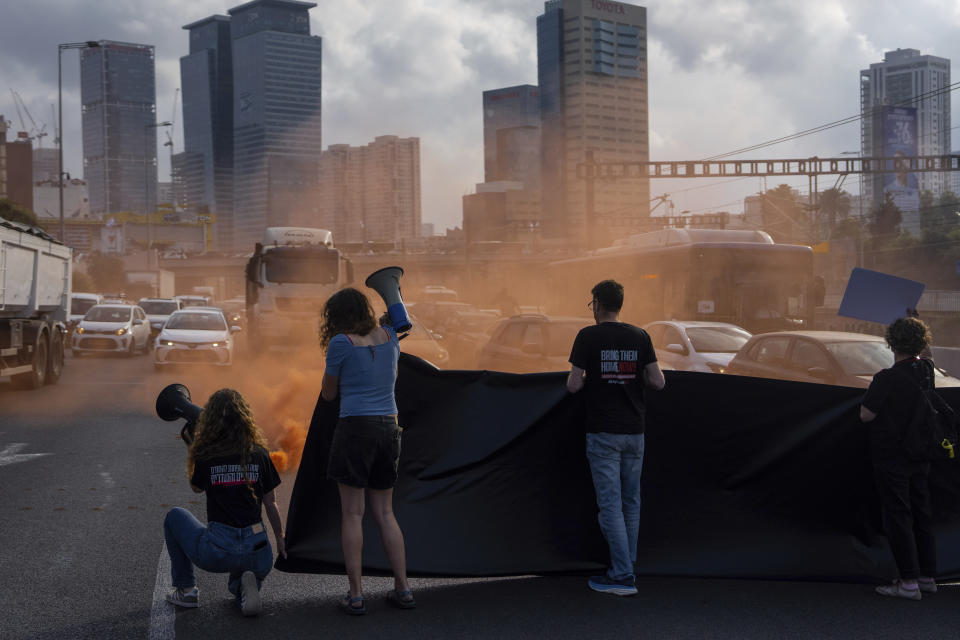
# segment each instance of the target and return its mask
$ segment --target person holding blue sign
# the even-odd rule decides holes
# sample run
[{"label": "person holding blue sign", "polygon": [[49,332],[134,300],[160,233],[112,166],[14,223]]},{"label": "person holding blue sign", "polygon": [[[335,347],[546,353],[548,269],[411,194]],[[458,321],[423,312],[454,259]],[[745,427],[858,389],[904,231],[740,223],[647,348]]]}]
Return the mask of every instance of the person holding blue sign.
[{"label": "person holding blue sign", "polygon": [[895,363],[875,375],[863,399],[860,410],[861,421],[869,424],[870,448],[877,488],[881,502],[884,529],[900,575],[892,584],[875,587],[878,594],[920,601],[922,592],[936,593],[936,541],[933,533],[931,496],[928,484],[930,462],[911,459],[905,452],[902,442],[905,430],[914,418],[923,389],[934,389],[934,366],[929,359],[918,357],[931,343],[931,335],[926,324],[917,317],[905,317],[896,320],[887,327],[885,338],[894,355]]}]

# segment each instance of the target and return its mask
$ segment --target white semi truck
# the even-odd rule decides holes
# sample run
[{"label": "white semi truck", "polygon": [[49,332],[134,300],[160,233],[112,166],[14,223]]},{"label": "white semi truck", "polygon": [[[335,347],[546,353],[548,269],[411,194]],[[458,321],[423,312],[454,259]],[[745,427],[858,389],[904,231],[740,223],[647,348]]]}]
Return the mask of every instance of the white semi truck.
[{"label": "white semi truck", "polygon": [[258,243],[246,266],[246,299],[247,345],[254,352],[272,346],[296,347],[317,345],[321,308],[331,294],[353,281],[352,263],[334,247],[332,234],[329,230],[297,227],[272,227],[265,229],[262,243]]},{"label": "white semi truck", "polygon": [[71,300],[71,282],[72,250],[37,228],[0,219],[0,376],[10,376],[14,387],[28,389],[57,382],[63,370],[66,332]]}]

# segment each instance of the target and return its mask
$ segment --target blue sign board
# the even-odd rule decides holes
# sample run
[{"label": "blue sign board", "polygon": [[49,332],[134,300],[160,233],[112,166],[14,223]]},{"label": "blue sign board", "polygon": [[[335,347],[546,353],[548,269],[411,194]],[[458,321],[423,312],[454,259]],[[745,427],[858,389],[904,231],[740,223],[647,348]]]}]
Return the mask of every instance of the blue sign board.
[{"label": "blue sign board", "polygon": [[907,315],[907,309],[915,310],[925,288],[926,284],[862,268],[853,268],[839,309],[838,315],[879,323],[888,324],[899,318]]}]

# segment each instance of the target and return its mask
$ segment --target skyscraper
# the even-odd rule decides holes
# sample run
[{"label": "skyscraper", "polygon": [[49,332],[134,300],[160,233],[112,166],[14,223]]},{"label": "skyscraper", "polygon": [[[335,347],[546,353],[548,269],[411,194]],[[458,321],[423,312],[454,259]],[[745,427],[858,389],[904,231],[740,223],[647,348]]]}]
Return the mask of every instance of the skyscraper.
[{"label": "skyscraper", "polygon": [[649,215],[649,179],[634,179],[605,184],[595,192],[593,221],[586,220],[587,205],[584,181],[577,176],[577,166],[585,161],[587,152],[592,151],[596,162],[613,161],[644,162],[649,160],[646,35],[646,11],[644,7],[608,0],[547,0],[544,12],[537,20],[538,56],[538,82],[541,96],[542,149],[543,235],[579,244],[586,243],[588,224],[598,243],[634,229]]},{"label": "skyscraper", "polygon": [[150,213],[155,212],[157,173],[156,115],[155,110],[156,100],[154,46],[100,40],[99,47],[81,49],[80,54],[84,172],[89,190],[90,212],[95,215],[126,211]]},{"label": "skyscraper", "polygon": [[540,94],[537,86],[527,85],[483,91],[484,162],[485,181],[490,182],[506,180],[523,182],[527,189],[539,190],[541,146],[540,131]]},{"label": "skyscraper", "polygon": [[331,145],[320,160],[320,226],[334,232],[335,242],[355,243],[366,242],[391,242],[419,236],[421,224],[420,152],[419,138],[402,138],[390,135],[377,137],[367,146]]},{"label": "skyscraper", "polygon": [[271,226],[317,226],[318,166],[321,153],[321,37],[310,35],[308,10],[316,4],[291,0],[255,0],[229,10],[230,18],[234,101],[233,118],[233,248],[252,247],[262,236],[263,228]]},{"label": "skyscraper", "polygon": [[176,194],[191,214],[215,213],[214,246],[219,249],[232,247],[233,92],[232,55],[230,17],[214,15],[183,27],[189,34],[189,54],[180,59],[181,81],[183,96],[184,152],[175,157],[174,177]]},{"label": "skyscraper", "polygon": [[[915,150],[914,155],[943,155],[951,153],[951,128],[950,59],[921,54],[916,48],[884,52],[884,62],[871,64],[869,68],[860,72],[861,134],[861,151],[863,156],[893,156],[902,149]],[[912,191],[929,190],[938,195],[951,188],[951,177],[943,173],[919,173],[901,177],[908,179]],[[862,192],[870,195],[875,209],[895,183],[890,175],[863,178]],[[912,210],[902,211],[904,226],[912,231],[919,231],[919,223],[916,219],[916,204]],[[909,126],[914,109],[913,127]],[[908,141],[904,135],[913,135]]]}]

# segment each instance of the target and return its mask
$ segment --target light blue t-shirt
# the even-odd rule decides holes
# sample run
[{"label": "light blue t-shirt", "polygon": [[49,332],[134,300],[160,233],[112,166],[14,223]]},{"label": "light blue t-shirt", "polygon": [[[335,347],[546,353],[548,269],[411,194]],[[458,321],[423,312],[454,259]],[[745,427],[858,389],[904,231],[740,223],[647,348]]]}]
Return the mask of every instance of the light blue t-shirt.
[{"label": "light blue t-shirt", "polygon": [[355,416],[392,415],[397,413],[394,392],[399,354],[399,342],[396,334],[391,327],[384,327],[389,339],[383,344],[372,346],[354,346],[345,334],[337,334],[328,343],[325,373],[339,377],[340,417]]}]

